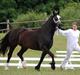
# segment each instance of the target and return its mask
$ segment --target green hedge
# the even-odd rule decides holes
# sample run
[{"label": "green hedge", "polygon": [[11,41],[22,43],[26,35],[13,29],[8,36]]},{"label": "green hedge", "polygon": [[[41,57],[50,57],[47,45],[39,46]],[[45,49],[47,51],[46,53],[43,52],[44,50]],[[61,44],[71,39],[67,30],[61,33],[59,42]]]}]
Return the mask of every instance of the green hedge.
[{"label": "green hedge", "polygon": [[[17,22],[23,22],[30,21],[41,20],[45,20],[47,18],[47,14],[45,13],[39,13],[31,11],[29,12],[25,13],[27,14],[22,14],[18,16],[16,20],[14,20],[14,23]],[[32,22],[30,23],[24,23],[13,24],[13,27],[17,28],[22,27],[28,27],[26,28],[35,27],[40,27],[41,26],[41,22],[35,22],[37,23]]]},{"label": "green hedge", "polygon": [[[74,2],[72,3],[68,3],[65,7],[65,9],[61,9],[61,14],[62,20],[74,20],[75,22],[76,19],[80,19],[80,3],[76,3]],[[73,21],[65,21],[67,22],[63,22],[63,26],[66,28],[70,28]],[[78,24],[80,24],[79,20],[78,22],[77,20]]]},{"label": "green hedge", "polygon": [[[18,15],[17,19],[13,21],[16,22],[21,22],[28,21],[41,20],[45,20],[51,13],[51,11],[49,15],[47,15],[47,9],[49,12],[52,8],[52,3],[48,5],[46,3],[47,7],[44,7],[44,5],[42,5],[42,11],[40,6],[40,8],[41,12],[40,10],[38,14],[38,11],[35,12],[35,11],[29,11],[25,14],[22,14]],[[65,20],[73,20],[80,19],[80,3],[72,2],[67,4],[66,3],[65,8],[61,8],[60,13],[60,14],[62,18],[60,19]],[[17,27],[15,28],[20,27],[40,27],[42,23],[38,22],[36,23],[28,23],[24,24],[26,23],[22,24],[14,24],[13,27]],[[66,28],[70,28],[72,23],[73,22],[69,22],[65,21],[67,22],[63,22],[63,27]],[[36,10],[37,10],[38,7],[36,7]],[[78,23],[79,24],[80,24],[79,20]],[[46,9],[46,14],[45,12]],[[48,8],[48,6],[49,6],[49,7]]]}]

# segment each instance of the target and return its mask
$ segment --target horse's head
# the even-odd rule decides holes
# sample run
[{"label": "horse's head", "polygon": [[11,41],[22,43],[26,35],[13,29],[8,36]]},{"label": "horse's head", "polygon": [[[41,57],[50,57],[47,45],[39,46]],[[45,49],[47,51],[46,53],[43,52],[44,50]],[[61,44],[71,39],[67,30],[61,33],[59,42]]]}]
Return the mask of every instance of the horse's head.
[{"label": "horse's head", "polygon": [[49,18],[45,23],[45,25],[43,25],[43,29],[44,27],[46,30],[46,26],[48,31],[48,29],[51,30],[52,32],[56,32],[55,31],[58,26],[59,28],[61,23],[60,19],[61,17],[59,15],[59,8],[55,8],[52,13],[52,14]]},{"label": "horse's head", "polygon": [[59,14],[60,12],[59,8],[57,6],[55,9],[54,7],[53,14],[53,20],[54,22],[57,26],[56,27],[60,26],[61,22],[60,18],[61,18]]}]

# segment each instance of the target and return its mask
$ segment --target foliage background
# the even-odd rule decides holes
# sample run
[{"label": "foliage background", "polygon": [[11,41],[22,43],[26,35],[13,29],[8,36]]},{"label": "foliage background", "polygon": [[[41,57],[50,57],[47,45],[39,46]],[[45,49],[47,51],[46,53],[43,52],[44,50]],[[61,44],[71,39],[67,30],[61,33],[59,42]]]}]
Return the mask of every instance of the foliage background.
[{"label": "foliage background", "polygon": [[[0,0],[0,22],[3,22],[7,20],[8,18],[10,21],[11,22],[22,22],[27,21],[31,20],[29,21],[36,20],[46,20],[48,16],[49,17],[50,16],[53,9],[54,5],[58,5],[60,8],[60,14],[62,18],[62,20],[68,20],[72,19],[70,20],[80,19],[80,0]],[[40,27],[42,23],[29,23],[25,24],[21,23],[23,24],[12,24],[12,25],[14,28],[17,27],[15,28],[20,27]],[[66,28],[67,28],[67,24],[68,26],[71,25],[71,22],[63,22],[63,26]],[[2,27],[1,25],[0,28]],[[78,22],[79,24],[79,21]]]}]

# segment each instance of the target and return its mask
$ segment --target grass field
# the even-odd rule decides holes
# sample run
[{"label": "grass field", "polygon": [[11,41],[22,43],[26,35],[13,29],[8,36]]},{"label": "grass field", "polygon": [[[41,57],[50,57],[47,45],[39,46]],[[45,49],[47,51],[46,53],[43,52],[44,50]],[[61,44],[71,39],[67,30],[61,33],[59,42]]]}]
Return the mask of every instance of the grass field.
[{"label": "grass field", "polygon": [[32,68],[28,67],[27,69],[21,69],[11,68],[8,70],[4,70],[2,69],[4,68],[0,69],[0,75],[79,75],[80,71],[80,69],[72,70],[63,70],[63,71],[58,68],[59,69],[54,70],[54,71],[49,68],[41,68],[41,70],[40,71],[36,71],[35,69],[31,67]]},{"label": "grass field", "polygon": [[[51,68],[42,68],[41,66],[41,70],[39,72],[34,69],[34,67],[28,67],[25,69],[18,69],[15,67],[10,67],[9,70],[5,71],[7,70],[4,70],[4,67],[0,67],[0,75],[79,75],[80,72],[80,68],[76,68],[75,70],[62,70],[59,68],[55,68],[57,69],[53,71]],[[66,39],[63,37],[59,35],[60,36],[54,36],[54,46],[52,46],[51,50],[55,55],[56,50],[66,50]],[[24,57],[40,57],[41,53],[42,52],[27,50],[29,51],[25,52]],[[15,50],[13,54],[13,57],[17,57],[16,53],[17,55],[17,53],[20,49],[19,45]],[[3,36],[4,38],[4,34],[0,34],[0,40]]]}]

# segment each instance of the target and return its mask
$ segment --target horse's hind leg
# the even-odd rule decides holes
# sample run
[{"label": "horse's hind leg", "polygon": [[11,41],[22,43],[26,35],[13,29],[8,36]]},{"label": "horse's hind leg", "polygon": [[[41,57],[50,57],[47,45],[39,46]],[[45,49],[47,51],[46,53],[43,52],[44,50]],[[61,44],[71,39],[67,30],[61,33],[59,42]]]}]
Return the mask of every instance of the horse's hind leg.
[{"label": "horse's hind leg", "polygon": [[39,71],[40,69],[41,64],[43,60],[47,53],[48,52],[44,51],[43,52],[41,56],[41,58],[38,64],[35,68],[35,69]]},{"label": "horse's hind leg", "polygon": [[7,62],[5,68],[7,71],[9,64],[10,58],[12,57],[12,53],[13,53],[15,47],[10,47],[10,50],[9,50]]},{"label": "horse's hind leg", "polygon": [[23,56],[24,52],[28,49],[27,48],[23,48],[22,46],[21,50],[16,54],[20,57],[22,64],[22,65],[24,69],[26,65],[26,61],[25,63]]},{"label": "horse's hind leg", "polygon": [[52,52],[50,50],[48,53],[52,58],[52,62],[49,64],[51,64],[51,68],[54,70],[55,69],[55,65],[54,56]]}]

